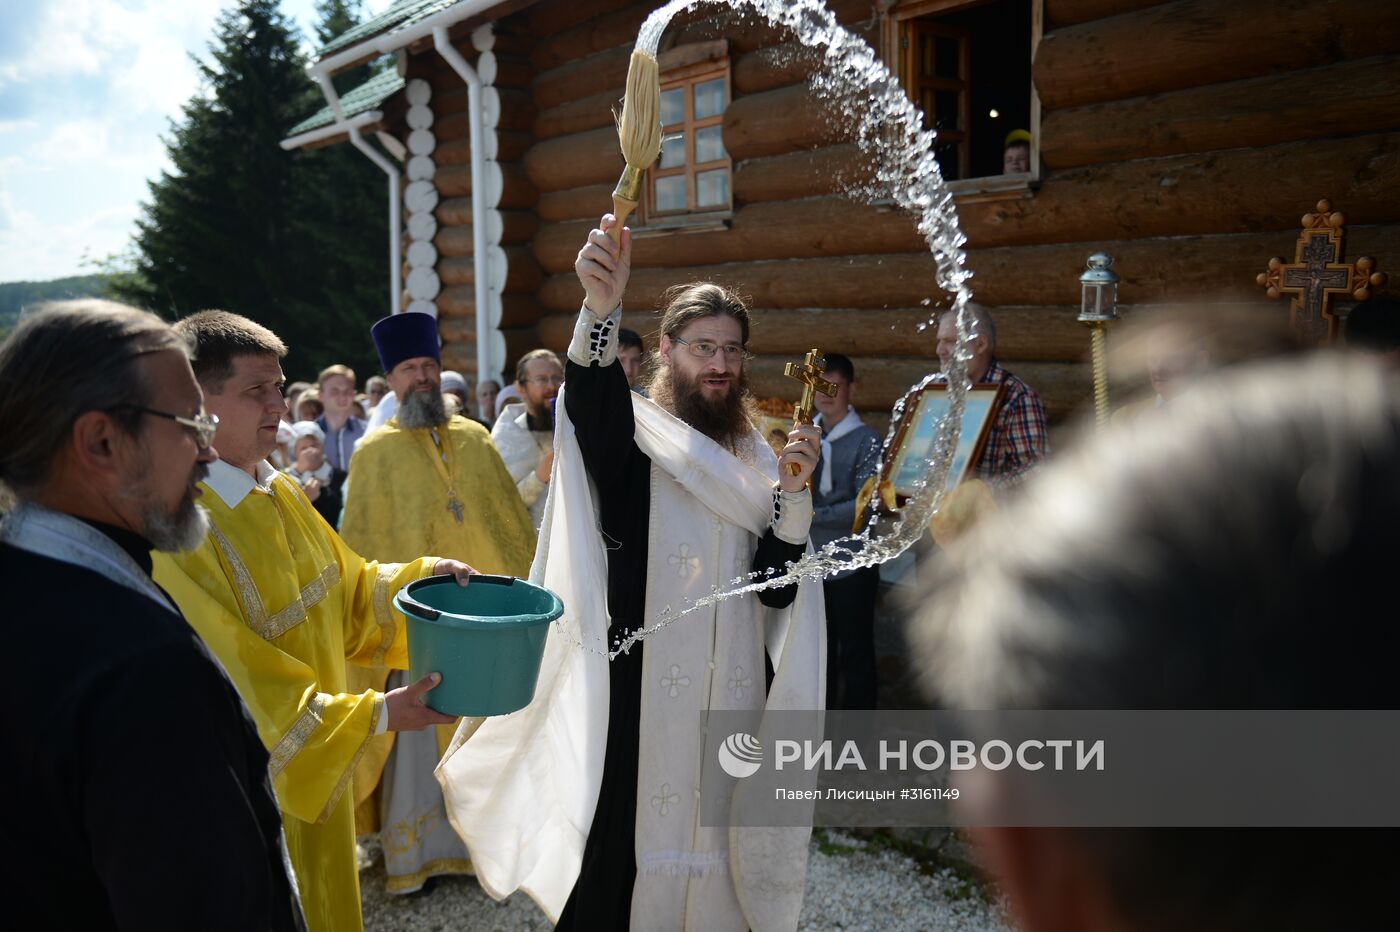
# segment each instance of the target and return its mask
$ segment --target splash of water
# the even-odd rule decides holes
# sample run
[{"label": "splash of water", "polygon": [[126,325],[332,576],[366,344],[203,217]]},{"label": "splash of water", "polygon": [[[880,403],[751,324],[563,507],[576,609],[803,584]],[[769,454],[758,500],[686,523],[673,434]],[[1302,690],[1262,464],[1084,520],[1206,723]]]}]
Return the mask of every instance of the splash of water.
[{"label": "splash of water", "polygon": [[[788,565],[783,576],[762,581],[753,573],[731,580],[730,587],[676,609],[668,606],[657,613],[657,620],[625,637],[610,651],[579,643],[578,634],[560,621],[561,632],[580,646],[612,658],[627,652],[632,645],[685,615],[728,598],[821,578],[837,571],[878,565],[900,555],[919,539],[940,505],[961,426],[968,381],[970,320],[964,308],[970,296],[962,235],[953,203],[934,155],[934,131],[922,129],[922,116],[869,44],[841,27],[820,0],[673,0],[647,17],[640,30],[635,49],[655,57],[664,28],[679,12],[708,3],[747,9],[773,26],[789,29],[803,46],[820,51],[820,63],[811,84],[853,130],[859,149],[871,159],[873,174],[857,188],[863,196],[890,199],[912,216],[935,261],[937,284],[950,295],[957,325],[957,343],[947,372],[949,408],[936,427],[932,457],[912,496],[892,522],[874,514],[859,534],[830,544]],[[881,457],[888,454],[907,400],[940,377],[931,372],[895,404]],[[923,332],[931,321],[925,319],[918,327]]]}]

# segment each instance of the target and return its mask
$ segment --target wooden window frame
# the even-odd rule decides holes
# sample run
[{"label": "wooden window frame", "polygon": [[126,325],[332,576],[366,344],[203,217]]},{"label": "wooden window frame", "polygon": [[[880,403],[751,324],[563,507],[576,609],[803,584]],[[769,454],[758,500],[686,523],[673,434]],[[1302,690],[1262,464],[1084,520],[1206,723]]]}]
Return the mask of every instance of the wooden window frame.
[{"label": "wooden window frame", "polygon": [[[733,163],[726,150],[724,159],[699,163],[694,161],[697,130],[723,125],[725,112],[732,101],[732,79],[727,43],[722,40],[678,47],[662,54],[659,59],[662,92],[685,88],[683,121],[663,126],[663,136],[681,132],[685,134],[685,157],[681,165],[663,169],[658,164],[649,169],[642,207],[642,222],[635,231],[637,236],[661,233],[725,227],[733,212]],[[729,176],[728,197],[726,204],[706,207],[690,206],[697,203],[697,174],[724,169]],[[719,114],[701,119],[694,117],[694,86],[719,78],[723,78],[725,102]],[[656,207],[656,183],[658,179],[683,175],[686,179],[686,209],[661,212]]]},{"label": "wooden window frame", "polygon": [[[1030,124],[1027,128],[1032,136],[1030,151],[1030,170],[1025,173],[964,178],[947,182],[947,187],[954,195],[956,203],[972,203],[980,201],[1032,198],[1041,181],[1040,145],[1041,141],[1041,104],[1032,77],[1030,84]],[[896,0],[881,15],[880,37],[882,58],[906,89],[911,86],[906,68],[903,39],[907,32],[906,22],[917,18],[961,11],[988,3],[993,0]],[[1028,0],[1031,4],[1031,47],[1028,53],[1032,63],[1044,30],[1044,0]],[[963,126],[969,125],[964,116]]]}]

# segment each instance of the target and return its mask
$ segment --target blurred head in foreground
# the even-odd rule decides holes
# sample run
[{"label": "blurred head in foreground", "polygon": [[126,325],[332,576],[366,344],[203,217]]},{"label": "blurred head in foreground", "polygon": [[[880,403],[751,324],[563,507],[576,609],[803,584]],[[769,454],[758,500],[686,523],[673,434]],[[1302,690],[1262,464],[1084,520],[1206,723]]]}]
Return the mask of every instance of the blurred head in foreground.
[{"label": "blurred head in foreground", "polygon": [[[1167,410],[1149,413],[1088,437],[1026,484],[1023,495],[948,552],[914,632],[930,689],[946,707],[972,709],[1395,709],[1393,665],[1400,638],[1393,622],[1394,537],[1400,513],[1400,387],[1361,355],[1319,354],[1250,364],[1200,379]],[[986,828],[972,833],[1027,932],[1356,928],[1366,925],[1400,863],[1394,831],[1322,829],[1058,829]]]}]

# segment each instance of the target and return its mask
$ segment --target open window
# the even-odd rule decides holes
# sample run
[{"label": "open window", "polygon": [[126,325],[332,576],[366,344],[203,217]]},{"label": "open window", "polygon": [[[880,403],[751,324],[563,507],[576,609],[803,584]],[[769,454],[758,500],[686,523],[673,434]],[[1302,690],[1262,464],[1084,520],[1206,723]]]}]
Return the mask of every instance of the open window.
[{"label": "open window", "polygon": [[723,117],[730,100],[730,64],[725,41],[716,41],[680,46],[659,56],[661,75],[661,120],[663,127],[663,143],[659,161],[648,173],[643,229],[638,232],[711,227],[722,224],[732,215],[732,164],[723,142]]},{"label": "open window", "polygon": [[[1039,105],[1034,92],[1031,70],[1035,44],[1039,41],[1041,0],[896,0],[884,13],[883,41],[886,60],[924,116],[926,126],[938,132],[935,155],[954,194],[1027,195],[1038,177]],[[1008,160],[1008,140],[1014,150]]]}]

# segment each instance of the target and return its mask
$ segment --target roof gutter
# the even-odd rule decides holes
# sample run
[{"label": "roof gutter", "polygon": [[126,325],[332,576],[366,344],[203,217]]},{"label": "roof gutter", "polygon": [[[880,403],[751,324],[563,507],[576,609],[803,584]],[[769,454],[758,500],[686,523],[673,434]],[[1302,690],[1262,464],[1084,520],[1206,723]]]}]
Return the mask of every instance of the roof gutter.
[{"label": "roof gutter", "polygon": [[490,329],[488,317],[489,299],[489,259],[486,238],[486,201],[484,135],[482,112],[482,82],[479,75],[450,42],[446,25],[438,25],[432,31],[434,48],[468,86],[468,116],[472,194],[471,203],[473,224],[474,308],[476,339],[477,381],[489,378],[494,371],[490,364]]},{"label": "roof gutter", "polygon": [[290,151],[343,135],[347,135],[351,129],[362,129],[366,126],[380,122],[383,118],[383,112],[378,109],[361,113],[343,122],[336,122],[283,140],[280,144],[281,148]]},{"label": "roof gutter", "polygon": [[330,76],[370,57],[391,53],[431,35],[436,49],[468,85],[469,139],[471,154],[474,290],[478,380],[490,378],[490,330],[488,316],[489,257],[485,243],[485,160],[482,143],[483,129],[480,77],[448,41],[448,28],[499,5],[502,0],[462,0],[448,8],[402,29],[388,31],[329,55],[307,68],[308,74],[317,81],[336,119],[331,129],[347,132],[352,143],[390,175],[391,314],[401,311],[400,188],[398,170],[377,152],[346,121]]},{"label": "roof gutter", "polygon": [[[397,168],[363,138],[359,129],[373,121],[364,118],[377,114],[376,119],[382,119],[382,112],[374,111],[347,120],[340,100],[329,74],[314,74],[335,120],[330,126],[294,138],[303,139],[316,133],[331,135],[346,134],[352,144],[386,174],[388,185],[389,217],[390,293],[389,315],[401,311],[401,267],[400,174]],[[283,140],[282,146],[287,149],[293,140]]]},{"label": "roof gutter", "polygon": [[499,5],[503,0],[462,0],[452,6],[401,29],[384,32],[334,53],[309,66],[307,70],[318,81],[322,75],[330,75],[372,57],[393,52],[403,47],[431,36],[436,28],[448,28],[472,16]]}]

